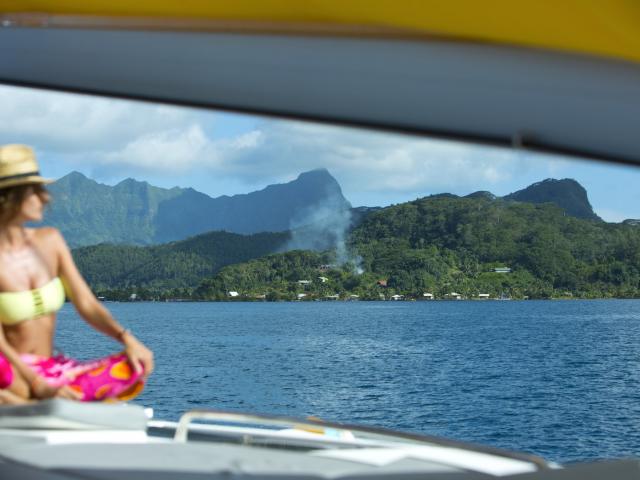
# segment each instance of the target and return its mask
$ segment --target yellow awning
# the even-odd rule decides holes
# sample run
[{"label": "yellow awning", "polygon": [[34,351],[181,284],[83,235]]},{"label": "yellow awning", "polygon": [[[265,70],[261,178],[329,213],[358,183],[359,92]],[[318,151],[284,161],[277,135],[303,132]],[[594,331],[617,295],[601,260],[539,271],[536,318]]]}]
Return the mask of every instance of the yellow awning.
[{"label": "yellow awning", "polygon": [[319,25],[336,25],[351,28],[357,33],[359,27],[387,29],[466,40],[498,43],[613,57],[640,62],[640,0],[531,0],[525,1],[503,0],[241,0],[232,1],[186,0],[5,0],[0,2],[0,14],[41,13],[57,16],[85,15],[103,17],[176,18],[236,22],[266,23],[286,26],[287,24],[308,25],[311,32]]}]

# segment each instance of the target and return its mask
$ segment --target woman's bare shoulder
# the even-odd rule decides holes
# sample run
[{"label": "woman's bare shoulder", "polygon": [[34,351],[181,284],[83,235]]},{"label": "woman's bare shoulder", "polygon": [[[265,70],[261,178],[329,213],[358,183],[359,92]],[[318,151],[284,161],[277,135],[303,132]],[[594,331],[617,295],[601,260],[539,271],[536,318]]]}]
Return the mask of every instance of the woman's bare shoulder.
[{"label": "woman's bare shoulder", "polygon": [[57,228],[53,227],[40,227],[38,228],[33,228],[29,229],[29,233],[33,239],[39,242],[45,243],[49,245],[65,245],[64,239],[61,233]]}]

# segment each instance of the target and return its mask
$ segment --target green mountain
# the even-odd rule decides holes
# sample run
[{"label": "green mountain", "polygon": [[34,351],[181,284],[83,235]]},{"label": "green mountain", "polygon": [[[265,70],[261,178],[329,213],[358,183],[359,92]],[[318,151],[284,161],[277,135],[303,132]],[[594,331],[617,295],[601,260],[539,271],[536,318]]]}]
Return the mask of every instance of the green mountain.
[{"label": "green mountain", "polygon": [[[356,295],[360,298],[377,298],[394,294],[417,296],[426,291],[441,297],[454,291],[470,297],[484,292],[494,296],[506,294],[516,298],[581,297],[638,297],[640,289],[640,230],[634,220],[613,224],[570,216],[565,209],[538,194],[536,203],[514,200],[515,194],[500,199],[488,192],[476,192],[465,197],[448,194],[440,194],[385,208],[343,209],[339,197],[307,210],[295,219],[301,226],[288,232],[255,234],[246,236],[224,232],[211,232],[182,241],[148,247],[101,245],[73,250],[79,266],[95,290],[117,298],[126,298],[137,291],[144,298],[165,298],[224,299],[232,291],[238,291],[247,298],[294,299],[299,295],[309,298]],[[548,182],[532,185],[552,184],[558,187],[576,182]],[[511,269],[508,273],[494,272],[499,266]]]},{"label": "green mountain", "polygon": [[522,190],[515,192],[503,197],[506,200],[510,200],[537,204],[546,203],[552,203],[563,209],[567,214],[577,218],[589,220],[602,221],[600,217],[595,214],[588,199],[586,189],[576,181],[572,179],[548,179],[534,184]]},{"label": "green mountain", "polygon": [[[342,241],[345,231],[361,222],[379,207],[366,207],[352,208],[343,195],[340,186],[327,170],[321,169],[300,174],[297,179],[285,184],[271,185],[262,190],[246,194],[213,198],[189,188],[164,189],[130,179],[125,180],[113,187],[97,183],[76,171],[60,179],[50,187],[54,199],[46,216],[46,224],[59,228],[73,247],[103,243],[143,245],[159,244],[182,239],[210,231],[225,231],[244,234],[272,231],[296,230],[300,234],[294,235],[293,246],[299,248],[315,248],[328,245],[324,238],[330,238],[329,244]],[[555,203],[569,215],[584,219],[601,220],[593,211],[583,187],[574,180],[558,180],[548,179],[506,196],[505,200],[533,203]],[[495,196],[489,192],[480,191],[471,194],[464,198],[494,200]],[[455,195],[443,193],[433,198],[459,198]]]},{"label": "green mountain", "polygon": [[198,285],[204,278],[212,276],[221,268],[227,265],[244,261],[280,250],[290,239],[290,233],[262,233],[250,235],[242,235],[225,232],[210,232],[181,241],[155,246],[146,247],[106,244],[77,248],[72,251],[76,263],[90,285],[99,294],[116,289],[124,290],[134,287],[152,292],[168,292],[178,289],[188,289]]},{"label": "green mountain", "polygon": [[139,182],[129,179],[124,181],[113,187],[97,183],[78,172],[72,172],[49,186],[53,199],[45,216],[45,223],[59,228],[71,246],[87,245],[108,242],[138,244],[148,244],[155,235],[155,218],[160,204],[183,194],[184,190],[177,188],[168,190],[154,187],[145,182]]},{"label": "green mountain", "polygon": [[309,213],[330,204],[332,210],[347,211],[352,207],[344,197],[337,181],[324,168],[300,174],[298,178],[285,184],[271,185],[262,190],[246,194],[213,198],[189,188],[164,189],[130,179],[125,180],[113,187],[97,183],[76,171],[60,179],[49,188],[54,199],[46,216],[46,224],[59,228],[72,247],[104,243],[147,245],[175,241],[206,232],[220,230],[243,234],[250,234],[267,231],[276,232],[289,230],[293,226],[303,225]]},{"label": "green mountain", "polygon": [[[347,244],[352,260],[340,266],[334,252],[318,253],[297,251],[255,259],[243,264],[226,266],[216,275],[202,283],[196,294],[205,299],[222,299],[229,290],[237,291],[249,298],[267,294],[269,299],[326,298],[336,294],[345,299],[350,295],[371,299],[398,294],[418,298],[426,291],[441,298],[454,291],[470,298],[484,292],[494,297],[504,294],[516,298],[580,297],[585,298],[618,297],[640,297],[640,230],[632,225],[595,222],[566,215],[564,209],[550,203],[532,204],[479,195],[468,198],[438,195],[386,208],[368,215],[352,233]],[[499,273],[493,270],[500,267],[511,269],[510,273]]]}]

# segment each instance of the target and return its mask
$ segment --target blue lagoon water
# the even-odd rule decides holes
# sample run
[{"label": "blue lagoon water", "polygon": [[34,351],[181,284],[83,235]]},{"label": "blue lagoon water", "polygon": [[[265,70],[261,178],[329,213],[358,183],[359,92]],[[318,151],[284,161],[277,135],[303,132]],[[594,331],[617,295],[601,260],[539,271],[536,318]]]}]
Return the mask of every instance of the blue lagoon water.
[{"label": "blue lagoon water", "polygon": [[[408,302],[228,303],[106,303],[114,315],[155,351],[157,369],[137,403],[155,407],[156,418],[175,419],[186,409],[205,407],[297,416],[315,415],[327,420],[380,426],[441,436],[536,454],[557,462],[640,456],[640,301],[611,300],[607,301]],[[57,344],[66,354],[85,359],[107,354],[118,348],[117,344],[87,327],[67,303],[59,316]]]}]

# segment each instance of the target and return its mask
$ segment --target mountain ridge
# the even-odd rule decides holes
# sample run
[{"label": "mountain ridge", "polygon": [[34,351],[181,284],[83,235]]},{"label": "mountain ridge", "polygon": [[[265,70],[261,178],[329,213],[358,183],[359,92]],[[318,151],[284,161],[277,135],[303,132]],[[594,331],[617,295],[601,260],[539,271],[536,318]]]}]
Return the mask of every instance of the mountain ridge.
[{"label": "mountain ridge", "polygon": [[328,202],[339,209],[350,209],[351,205],[344,197],[340,186],[333,176],[324,168],[302,173],[291,182],[269,185],[257,191],[231,196],[211,197],[192,188],[175,187],[168,189],[154,186],[146,182],[128,178],[113,186],[102,184],[76,171],[63,177],[49,187],[54,199],[43,223],[59,228],[73,247],[104,243],[144,245],[158,244],[182,239],[205,232],[222,230],[242,234],[285,231],[291,229],[293,219],[303,212]]},{"label": "mountain ridge", "polygon": [[[63,177],[50,187],[54,200],[44,223],[59,228],[73,247],[106,243],[142,245],[155,245],[180,240],[210,231],[225,231],[242,234],[275,231],[308,231],[315,235],[307,224],[315,222],[319,223],[315,230],[319,232],[327,226],[318,213],[324,210],[326,216],[341,211],[343,216],[337,224],[327,225],[333,230],[341,228],[354,228],[372,212],[378,211],[381,207],[352,207],[343,194],[340,185],[326,169],[316,169],[300,174],[290,182],[268,185],[262,189],[252,192],[213,197],[189,187],[162,188],[131,178],[126,178],[113,186],[105,185],[74,171]],[[594,221],[603,221],[593,210],[584,187],[572,179],[546,179],[502,197],[497,196],[488,191],[477,191],[462,197],[449,193],[432,194],[424,198],[459,198],[511,201],[537,204],[552,203],[563,209],[567,215]]]}]

